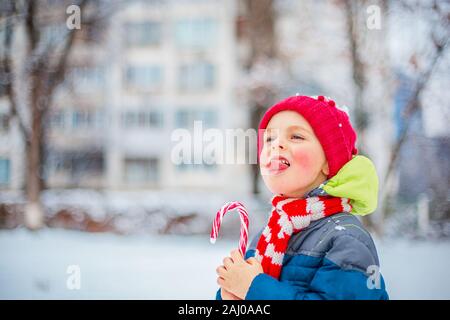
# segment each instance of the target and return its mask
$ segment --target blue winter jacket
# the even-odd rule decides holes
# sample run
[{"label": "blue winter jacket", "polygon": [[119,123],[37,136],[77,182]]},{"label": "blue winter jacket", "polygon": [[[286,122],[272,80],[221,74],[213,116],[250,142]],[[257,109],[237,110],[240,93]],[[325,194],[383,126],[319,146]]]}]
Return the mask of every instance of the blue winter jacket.
[{"label": "blue winter jacket", "polygon": [[[246,295],[245,299],[254,300],[330,299],[366,299],[383,300],[388,299],[384,281],[379,269],[379,262],[377,252],[372,238],[354,214],[340,213],[311,222],[309,226],[290,238],[283,262],[280,278],[276,279],[264,273],[260,274],[254,278]],[[330,194],[337,190],[345,189],[348,194],[359,194],[350,192],[345,187],[345,175],[341,175],[336,189],[322,187],[314,191],[313,195],[325,194],[324,189]],[[262,231],[254,237],[246,253],[246,259],[254,256],[257,243]],[[366,208],[360,210],[372,211],[374,205],[367,201],[353,204],[353,207]],[[366,159],[358,159],[352,165],[361,160],[367,168]],[[219,288],[216,295],[216,299],[221,299]],[[348,171],[354,174],[356,168],[354,167]],[[333,185],[333,181],[327,181],[328,186]],[[373,193],[368,188],[364,194]],[[356,177],[351,177],[353,184]],[[372,188],[377,189],[378,185]],[[357,188],[359,192],[362,188]]]},{"label": "blue winter jacket", "polygon": [[[260,274],[253,280],[245,299],[257,300],[326,299],[388,299],[383,278],[379,271],[379,263],[377,253],[372,238],[355,216],[347,213],[341,213],[312,222],[309,227],[291,237],[284,259],[280,279],[278,280],[266,274]],[[260,233],[253,240],[246,254],[246,258],[254,256],[256,246]],[[220,289],[215,298],[220,299]]]}]

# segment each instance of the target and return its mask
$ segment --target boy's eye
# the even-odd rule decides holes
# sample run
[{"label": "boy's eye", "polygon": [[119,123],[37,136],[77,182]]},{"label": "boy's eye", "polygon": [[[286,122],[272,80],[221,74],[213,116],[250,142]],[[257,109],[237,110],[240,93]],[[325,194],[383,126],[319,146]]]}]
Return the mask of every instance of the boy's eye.
[{"label": "boy's eye", "polygon": [[269,136],[267,137],[266,138],[266,142],[271,142],[273,139],[273,137]]},{"label": "boy's eye", "polygon": [[292,139],[296,139],[303,140],[304,138],[302,136],[294,134],[293,136],[292,134]]}]

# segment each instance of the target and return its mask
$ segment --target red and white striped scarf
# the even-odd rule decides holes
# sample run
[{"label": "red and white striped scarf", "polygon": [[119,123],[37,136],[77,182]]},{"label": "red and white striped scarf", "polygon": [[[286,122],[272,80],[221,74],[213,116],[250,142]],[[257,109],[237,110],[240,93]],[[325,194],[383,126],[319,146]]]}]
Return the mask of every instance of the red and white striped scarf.
[{"label": "red and white striped scarf", "polygon": [[280,275],[284,256],[288,246],[288,242],[292,235],[299,232],[308,226],[313,221],[342,212],[350,212],[352,208],[347,198],[342,198],[326,196],[318,196],[301,199],[291,198],[279,196],[275,196],[272,200],[273,209],[267,225],[260,237],[256,249],[255,258],[261,263],[265,273],[278,279]]}]

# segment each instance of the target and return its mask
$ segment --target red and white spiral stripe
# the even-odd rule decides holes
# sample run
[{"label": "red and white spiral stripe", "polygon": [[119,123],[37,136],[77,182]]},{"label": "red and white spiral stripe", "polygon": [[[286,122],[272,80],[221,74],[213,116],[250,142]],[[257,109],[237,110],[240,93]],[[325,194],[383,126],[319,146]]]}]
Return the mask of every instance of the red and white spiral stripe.
[{"label": "red and white spiral stripe", "polygon": [[239,202],[230,202],[221,207],[221,208],[217,213],[214,221],[212,227],[210,238],[211,243],[215,243],[216,241],[223,217],[227,212],[236,209],[238,210],[240,217],[241,224],[239,246],[239,250],[243,257],[245,256],[248,240],[248,226],[249,224],[248,213],[243,204]]}]

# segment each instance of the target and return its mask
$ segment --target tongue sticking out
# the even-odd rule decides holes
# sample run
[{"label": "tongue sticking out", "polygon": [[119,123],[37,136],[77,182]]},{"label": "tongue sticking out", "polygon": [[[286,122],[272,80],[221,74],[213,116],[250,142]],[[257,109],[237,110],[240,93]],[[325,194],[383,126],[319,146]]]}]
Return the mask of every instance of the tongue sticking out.
[{"label": "tongue sticking out", "polygon": [[276,159],[275,159],[270,162],[269,170],[274,171],[279,170],[283,170],[288,168],[290,166],[280,160]]}]

